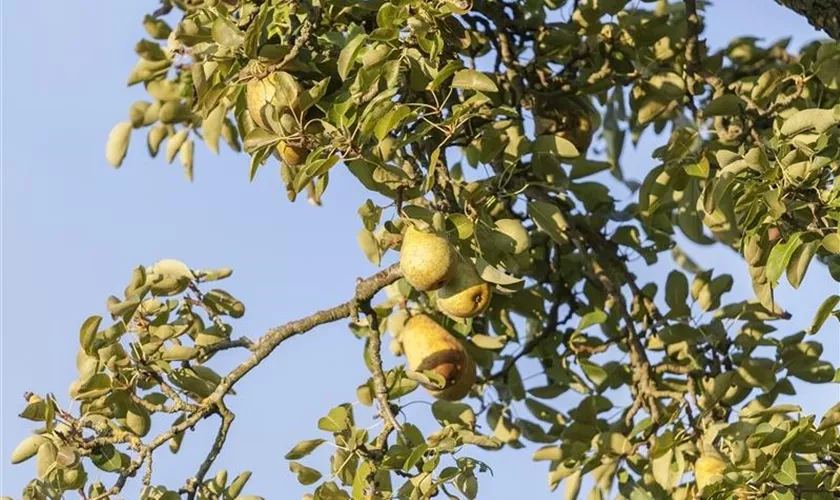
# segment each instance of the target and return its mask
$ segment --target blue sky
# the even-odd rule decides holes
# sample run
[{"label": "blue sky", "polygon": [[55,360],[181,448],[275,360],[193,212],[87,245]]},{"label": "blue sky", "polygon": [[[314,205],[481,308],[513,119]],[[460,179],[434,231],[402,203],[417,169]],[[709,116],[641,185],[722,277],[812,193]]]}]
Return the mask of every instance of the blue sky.
[{"label": "blue sky", "polygon": [[[124,167],[116,173],[104,161],[104,143],[111,126],[125,118],[129,105],[143,93],[123,85],[136,59],[131,48],[142,35],[141,16],[156,6],[156,1],[83,3],[46,0],[37,2],[5,2],[0,33],[3,42],[2,115],[2,321],[0,420],[0,494],[16,496],[34,472],[33,464],[9,466],[10,452],[34,426],[14,416],[23,408],[23,391],[54,392],[62,403],[68,403],[67,387],[74,378],[79,326],[89,314],[103,314],[106,296],[121,293],[134,266],[169,257],[181,259],[193,267],[232,267],[236,273],[223,286],[247,303],[248,314],[234,325],[239,334],[255,338],[270,327],[350,298],[355,278],[376,272],[355,244],[360,223],[355,211],[368,195],[342,167],[334,170],[323,208],[315,209],[304,202],[288,203],[275,165],[264,168],[252,185],[247,180],[248,158],[225,150],[218,158],[198,144],[195,183],[186,183],[179,167],[146,157],[144,135],[137,133]],[[369,376],[361,358],[363,345],[348,332],[345,323],[335,323],[286,343],[237,386],[238,395],[228,401],[238,417],[216,468],[255,471],[247,491],[270,498],[299,498],[302,491],[282,456],[299,440],[322,436],[315,421],[337,403],[355,401],[355,387]],[[796,46],[818,36],[806,21],[769,0],[720,0],[708,11],[706,36],[715,48],[736,35],[749,34],[771,40],[792,35]],[[531,462],[531,449],[472,454],[492,464],[496,476],[481,478],[480,499],[549,498],[545,466]],[[177,488],[194,470],[210,444],[212,429],[206,425],[186,438],[181,453],[174,457],[165,449],[155,456],[155,482]],[[791,333],[808,324],[822,297],[839,290],[823,268],[811,268],[800,293],[782,289],[779,300],[796,318],[783,327]],[[736,276],[732,298],[751,295],[742,261],[727,251],[710,253],[697,250],[698,263]],[[822,412],[840,398],[840,389],[836,385],[806,388],[796,400],[811,412]],[[649,154],[657,139],[646,138],[638,150],[626,149],[624,163],[637,180],[653,164]],[[819,337],[825,344],[825,358],[840,364],[837,322],[831,322]],[[428,425],[427,405],[411,405],[409,415]],[[326,469],[326,446],[305,462]],[[646,278],[662,282],[669,266],[659,265]],[[91,468],[88,473],[109,483],[114,479]],[[236,357],[228,356],[219,366],[231,367]]]}]

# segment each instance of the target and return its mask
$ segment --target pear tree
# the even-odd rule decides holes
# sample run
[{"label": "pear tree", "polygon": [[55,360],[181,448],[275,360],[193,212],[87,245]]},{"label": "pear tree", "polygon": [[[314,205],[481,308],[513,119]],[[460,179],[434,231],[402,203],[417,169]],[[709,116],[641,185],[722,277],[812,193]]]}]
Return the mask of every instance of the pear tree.
[{"label": "pear tree", "polygon": [[[130,151],[180,163],[188,180],[202,167],[194,162],[196,146],[240,152],[242,173],[256,183],[279,170],[288,200],[328,201],[332,171],[345,168],[369,194],[358,201],[358,240],[334,244],[360,248],[373,269],[346,300],[248,339],[236,330],[246,306],[221,286],[231,269],[197,269],[171,258],[133,269],[124,291],[79,326],[78,377],[69,388],[75,405],[65,408],[52,393],[28,394],[19,416],[34,423],[10,458],[33,472],[19,499],[124,499],[127,483],[138,482],[143,500],[280,498],[277,492],[250,491],[248,463],[229,473],[215,462],[235,421],[235,387],[277,349],[295,349],[289,340],[333,321],[347,324],[371,377],[346,382],[347,400],[336,403],[286,455],[289,473],[308,488],[310,500],[368,499],[493,498],[479,486],[492,465],[471,456],[476,450],[515,454],[526,442],[538,446],[531,458],[547,471],[547,490],[562,488],[567,498],[728,498],[831,499],[840,496],[840,403],[814,416],[796,396],[806,384],[823,384],[837,395],[840,373],[820,340],[838,332],[840,295],[816,296],[802,281],[815,266],[840,283],[840,5],[832,1],[776,0],[822,29],[827,37],[791,51],[786,40],[764,43],[736,32],[730,46],[712,51],[703,40],[706,1],[684,0],[160,0],[138,24],[137,62],[127,81],[147,92],[107,136],[106,160],[119,168]],[[153,457],[177,452],[197,427],[213,427],[216,436],[179,484],[162,484]],[[684,242],[706,246],[749,271],[751,296],[733,299],[734,277],[695,264]],[[790,329],[778,287],[791,286],[814,308],[806,330]],[[624,149],[637,143],[644,133],[660,141],[637,179],[624,168]],[[432,426],[410,421],[401,408],[426,399]],[[328,463],[308,456],[326,442],[334,449]],[[354,400],[375,410],[361,419]],[[382,362],[389,346],[399,363]],[[231,370],[220,369],[220,359],[237,361]]]}]

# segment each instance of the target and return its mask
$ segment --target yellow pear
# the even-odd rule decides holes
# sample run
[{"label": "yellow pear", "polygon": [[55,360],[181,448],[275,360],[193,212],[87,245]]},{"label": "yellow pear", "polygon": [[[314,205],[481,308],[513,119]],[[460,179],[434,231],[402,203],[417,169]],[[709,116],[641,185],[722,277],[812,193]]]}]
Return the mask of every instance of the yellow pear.
[{"label": "yellow pear", "polygon": [[700,456],[695,463],[694,471],[697,485],[701,493],[706,486],[720,481],[727,468],[727,464],[723,457],[712,447],[706,446]]},{"label": "yellow pear", "polygon": [[460,258],[453,276],[437,293],[437,304],[439,309],[450,316],[461,318],[472,318],[482,313],[488,307],[492,294],[492,286],[480,278],[473,264]]},{"label": "yellow pear", "polygon": [[405,233],[400,252],[400,267],[405,278],[411,286],[420,291],[426,291],[438,289],[451,278],[455,265],[457,255],[453,247],[445,237],[431,233],[426,233],[409,226]]},{"label": "yellow pear", "polygon": [[459,341],[438,323],[424,313],[409,318],[400,334],[403,349],[408,361],[409,369],[416,372],[432,371],[445,380],[443,390],[436,387],[425,387],[432,396],[447,400],[459,400],[466,396],[476,379],[474,362]]},{"label": "yellow pear", "polygon": [[276,147],[276,151],[282,161],[291,166],[299,166],[305,162],[310,151],[304,146],[295,145],[289,144],[281,140]]},{"label": "yellow pear", "polygon": [[247,108],[252,119],[257,126],[264,129],[268,129],[265,113],[270,111],[265,107],[273,105],[275,91],[274,86],[268,78],[251,80],[247,83],[245,95]]},{"label": "yellow pear", "polygon": [[513,240],[514,244],[514,254],[520,254],[526,251],[530,248],[530,237],[527,231],[520,221],[516,219],[500,219],[495,222],[496,228],[502,233]]}]

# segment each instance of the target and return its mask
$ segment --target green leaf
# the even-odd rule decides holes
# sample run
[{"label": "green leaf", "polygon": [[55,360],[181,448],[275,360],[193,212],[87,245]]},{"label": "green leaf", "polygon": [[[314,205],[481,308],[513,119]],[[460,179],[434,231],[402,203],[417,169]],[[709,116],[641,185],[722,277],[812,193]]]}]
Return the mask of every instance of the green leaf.
[{"label": "green leaf", "polygon": [[776,244],[772,249],[769,254],[765,270],[767,280],[771,283],[777,283],[782,274],[788,265],[795,251],[801,244],[801,233],[796,233],[785,242]]},{"label": "green leaf", "polygon": [[477,346],[482,349],[491,350],[501,350],[507,343],[507,337],[486,335],[482,334],[474,334],[469,339]]},{"label": "green leaf", "polygon": [[374,134],[377,139],[381,141],[392,132],[398,129],[403,120],[412,114],[410,107],[405,105],[397,105],[389,111],[377,121],[374,127]]},{"label": "green leaf", "polygon": [[704,114],[708,117],[719,116],[726,116],[737,115],[745,105],[744,101],[741,98],[734,94],[724,94],[715,98],[708,104],[704,110]]},{"label": "green leaf", "polygon": [[826,298],[819,307],[812,321],[810,328],[808,329],[808,333],[815,334],[820,330],[834,309],[840,302],[840,295],[833,295]]},{"label": "green leaf", "polygon": [[101,324],[102,318],[99,316],[91,316],[85,320],[80,330],[80,344],[85,353],[91,354],[91,352],[95,336]]},{"label": "green leaf", "polygon": [[218,16],[214,22],[211,29],[211,33],[214,40],[220,45],[227,47],[234,48],[239,46],[244,42],[245,36],[227,16]]},{"label": "green leaf", "polygon": [[226,493],[232,498],[238,500],[242,500],[249,497],[244,497],[240,496],[241,491],[249,480],[252,474],[250,471],[245,471],[240,474],[232,481],[227,489]]},{"label": "green leaf", "polygon": [[471,429],[476,425],[476,416],[469,404],[453,402],[442,400],[437,400],[432,405],[432,413],[437,421],[442,425],[457,424],[464,425]]},{"label": "green leaf", "polygon": [[568,240],[565,234],[568,225],[559,208],[555,205],[551,203],[542,201],[533,201],[528,203],[528,213],[540,229],[549,235],[550,238],[560,245],[565,244]]},{"label": "green leaf", "polygon": [[828,410],[821,419],[820,424],[818,430],[822,431],[835,426],[840,425],[840,403],[837,403]]},{"label": "green leaf", "polygon": [[246,152],[250,153],[262,148],[275,145],[280,142],[281,138],[278,136],[260,128],[255,128],[246,135],[244,142],[244,147]]},{"label": "green leaf", "polygon": [[772,360],[760,358],[749,358],[744,360],[738,368],[737,372],[746,383],[754,387],[760,387],[768,391],[772,388],[776,381],[775,377],[774,364]]},{"label": "green leaf", "polygon": [[775,473],[773,477],[782,485],[789,486],[797,483],[797,474],[795,461],[792,456],[788,456],[783,463],[779,471]]},{"label": "green leaf", "polygon": [[805,109],[795,113],[786,120],[780,130],[781,134],[788,137],[814,128],[820,134],[839,122],[832,109]]},{"label": "green leaf", "polygon": [[588,379],[593,382],[596,386],[600,386],[608,378],[608,374],[604,368],[586,359],[580,359],[578,363]]},{"label": "green leaf", "polygon": [[307,162],[299,171],[294,180],[293,186],[296,192],[302,191],[311,181],[317,177],[327,173],[330,169],[338,163],[339,159],[338,155],[333,154],[325,158],[312,159],[316,156],[311,153]]},{"label": "green leaf", "polygon": [[598,324],[604,323],[606,321],[607,317],[606,313],[603,310],[597,309],[582,316],[577,327],[575,331],[577,333],[581,332],[593,325]]},{"label": "green leaf", "polygon": [[625,436],[617,432],[605,432],[597,436],[596,440],[598,444],[598,448],[603,451],[607,451],[619,455],[627,455],[632,449],[630,442]]},{"label": "green leaf", "polygon": [[118,451],[113,445],[107,444],[95,449],[91,455],[91,459],[95,466],[106,472],[115,472],[119,470],[123,467],[123,454]]},{"label": "green leaf", "polygon": [[130,141],[131,132],[133,128],[131,122],[120,122],[110,132],[106,146],[106,160],[114,167],[119,169],[127,153]]},{"label": "green leaf", "polygon": [[181,147],[186,141],[189,133],[189,129],[184,128],[168,139],[166,147],[166,162],[171,164],[175,157],[178,153]]},{"label": "green leaf", "polygon": [[16,464],[21,463],[31,458],[36,455],[40,446],[48,441],[45,437],[38,435],[31,435],[23,440],[14,450],[11,455],[11,463]]},{"label": "green leaf", "polygon": [[609,162],[588,160],[584,158],[572,162],[572,167],[569,175],[570,179],[574,180],[596,174],[596,173],[610,169],[612,166]]},{"label": "green leaf", "polygon": [[296,474],[299,482],[303,485],[309,485],[313,484],[321,479],[322,475],[320,472],[314,469],[303,465],[297,462],[292,461],[289,464],[290,471]]},{"label": "green leaf", "polygon": [[498,92],[498,86],[486,75],[478,71],[471,69],[463,69],[455,73],[452,83],[452,87],[466,89],[483,92]]},{"label": "green leaf", "polygon": [[345,429],[350,425],[350,415],[347,408],[348,405],[340,405],[330,410],[327,416],[321,418],[318,422],[318,428],[325,431],[334,432],[340,432]]},{"label": "green leaf", "polygon": [[428,449],[429,448],[427,444],[424,443],[414,447],[402,466],[402,470],[409,473],[412,469],[423,456]]},{"label": "green leaf", "polygon": [[449,62],[439,71],[435,77],[427,86],[427,90],[436,90],[443,82],[457,71],[463,67],[463,62],[460,60],[454,60]]},{"label": "green leaf", "polygon": [[56,463],[58,448],[50,441],[48,441],[39,446],[36,458],[37,462],[37,473],[40,478],[45,478],[49,473],[55,469],[57,465]]},{"label": "green leaf", "polygon": [[554,135],[542,135],[535,138],[532,147],[533,154],[549,154],[558,156],[564,158],[575,158],[581,155],[575,145],[567,139],[556,134]]},{"label": "green leaf", "polygon": [[305,440],[298,443],[284,456],[288,460],[298,460],[308,455],[327,440],[318,438],[320,439]]},{"label": "green leaf", "polygon": [[814,255],[818,249],[821,243],[819,240],[804,243],[797,248],[792,255],[788,264],[786,271],[788,281],[794,289],[798,289],[808,269],[810,263]]},{"label": "green leaf", "polygon": [[165,126],[159,124],[149,129],[147,136],[147,145],[148,151],[151,157],[155,157],[158,153],[160,145],[167,135],[166,128]]},{"label": "green leaf", "polygon": [[207,116],[204,120],[202,126],[202,131],[204,140],[210,150],[215,154],[219,154],[219,140],[221,136],[222,130],[227,109],[223,104],[218,104]]},{"label": "green leaf", "polygon": [[194,177],[193,165],[194,153],[194,140],[187,140],[179,150],[179,159],[184,171],[185,178],[190,182],[192,182]]},{"label": "green leaf", "polygon": [[150,15],[146,15],[143,22],[144,27],[147,33],[153,38],[160,40],[166,40],[169,36],[171,32],[171,29],[167,23],[163,20]]},{"label": "green leaf", "polygon": [[342,80],[346,80],[350,70],[358,55],[362,45],[366,39],[366,35],[360,33],[347,43],[340,53],[337,62],[337,68],[339,76]]},{"label": "green leaf", "polygon": [[740,417],[745,418],[752,418],[764,416],[769,416],[778,414],[797,413],[802,413],[802,407],[798,405],[788,404],[783,404],[781,405],[777,405],[769,408],[761,409],[755,409],[747,407],[743,408],[740,412]]},{"label": "green leaf", "polygon": [[367,259],[376,266],[380,266],[381,254],[377,240],[372,232],[364,228],[359,231],[357,238],[358,244],[364,253]]},{"label": "green leaf", "polygon": [[687,303],[689,288],[688,280],[684,274],[676,270],[669,272],[666,282],[665,299],[673,314],[679,316],[684,316],[690,313]]},{"label": "green leaf", "polygon": [[484,259],[480,257],[476,259],[475,266],[477,271],[482,279],[487,282],[499,285],[507,289],[517,290],[522,288],[525,284],[523,279],[518,278],[508,275],[496,267],[491,265]]},{"label": "green leaf", "polygon": [[834,232],[836,233],[831,233],[823,237],[822,242],[822,247],[827,251],[836,255],[840,255],[840,233]]},{"label": "green leaf", "polygon": [[564,500],[573,500],[577,499],[580,491],[582,480],[582,475],[581,470],[577,470],[565,479],[564,494]]}]

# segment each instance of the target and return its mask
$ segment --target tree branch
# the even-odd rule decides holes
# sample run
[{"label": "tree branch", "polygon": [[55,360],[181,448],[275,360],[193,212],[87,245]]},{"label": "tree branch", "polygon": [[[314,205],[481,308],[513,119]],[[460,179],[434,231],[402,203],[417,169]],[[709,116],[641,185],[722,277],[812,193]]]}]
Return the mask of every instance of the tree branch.
[{"label": "tree branch", "polygon": [[386,377],[383,371],[383,365],[381,355],[381,339],[379,329],[379,323],[377,314],[368,301],[361,304],[360,308],[365,314],[370,322],[369,345],[369,354],[373,365],[372,372],[372,377],[375,397],[378,403],[380,415],[387,425],[400,432],[401,426],[394,416],[388,397],[388,391]]},{"label": "tree branch", "polygon": [[221,418],[221,423],[213,444],[206,458],[200,466],[198,471],[195,476],[187,480],[186,486],[181,490],[187,494],[187,500],[193,500],[200,487],[201,484],[224,445],[230,428],[235,417],[233,413],[225,407],[223,403],[218,404],[218,413]]},{"label": "tree branch", "polygon": [[[222,411],[222,401],[237,382],[272,353],[274,349],[287,339],[309,331],[318,326],[351,316],[358,304],[368,302],[380,290],[398,280],[403,275],[397,263],[366,279],[358,281],[353,299],[331,308],[320,311],[308,316],[268,330],[251,348],[253,354],[224,377],[214,391],[198,405],[193,408],[185,419],[157,436],[147,444],[135,443],[131,446],[139,451],[138,457],[121,473],[114,485],[101,498],[119,494],[125,485],[128,478],[134,476],[148,456],[174,436],[194,427],[199,421],[213,413]],[[215,443],[208,458],[212,464]]]},{"label": "tree branch", "polygon": [[835,0],[776,0],[777,3],[805,17],[812,26],[819,30],[823,31],[835,40],[840,40],[840,4]]}]

